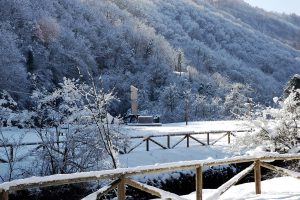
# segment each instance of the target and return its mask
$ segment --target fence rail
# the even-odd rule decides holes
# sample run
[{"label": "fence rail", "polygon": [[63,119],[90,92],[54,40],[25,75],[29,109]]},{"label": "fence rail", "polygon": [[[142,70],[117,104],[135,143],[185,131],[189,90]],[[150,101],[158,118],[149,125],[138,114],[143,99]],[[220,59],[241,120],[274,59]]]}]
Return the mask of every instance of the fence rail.
[{"label": "fence rail", "polygon": [[92,196],[95,200],[99,197],[107,193],[111,190],[117,188],[118,190],[118,200],[125,200],[126,194],[126,189],[125,185],[129,185],[133,187],[156,196],[163,199],[184,199],[177,195],[130,179],[131,176],[136,175],[141,175],[187,169],[194,169],[196,172],[196,200],[202,200],[203,175],[202,175],[204,167],[229,164],[252,162],[250,166],[232,178],[227,182],[221,186],[210,195],[211,199],[216,199],[225,192],[233,185],[235,184],[247,174],[254,169],[255,187],[256,194],[261,194],[261,167],[276,171],[282,174],[291,176],[300,180],[300,173],[291,171],[280,167],[274,166],[265,162],[279,160],[300,160],[300,154],[286,154],[282,155],[278,154],[268,154],[270,155],[258,156],[243,156],[226,159],[208,160],[187,161],[154,165],[130,168],[123,168],[112,170],[98,171],[69,174],[29,178],[7,182],[0,184],[0,193],[3,200],[9,200],[9,192],[37,188],[77,183],[88,182],[106,179],[112,180],[112,183],[89,195],[90,200]]},{"label": "fence rail", "polygon": [[[236,137],[236,133],[240,133],[251,132],[254,130],[250,129],[244,129],[242,130],[226,130],[210,131],[196,132],[192,131],[186,132],[168,133],[162,134],[155,134],[143,136],[131,136],[130,139],[141,139],[141,141],[140,141],[132,147],[124,150],[124,153],[129,153],[131,152],[144,143],[146,143],[146,151],[150,151],[150,143],[152,143],[162,148],[163,149],[172,149],[174,148],[184,141],[186,141],[186,147],[189,148],[190,146],[191,140],[192,140],[198,143],[203,146],[206,145],[213,145],[220,141],[222,139],[226,137],[227,137],[227,141],[229,145],[231,142],[231,138],[232,136]],[[202,141],[194,136],[196,135],[206,135],[206,141]],[[222,134],[220,137],[212,141],[211,140],[210,136],[212,135],[216,135],[218,134]],[[175,138],[176,136],[177,140],[179,136],[181,138],[172,145],[171,144],[171,138]],[[162,143],[163,139],[162,139],[158,142],[155,138],[165,138],[166,144]]]},{"label": "fence rail", "polygon": [[63,141],[55,141],[51,142],[28,142],[16,144],[10,143],[4,144],[0,144],[0,148],[7,148],[7,150],[6,150],[8,155],[7,156],[7,160],[3,158],[0,158],[0,163],[4,163],[13,162],[14,158],[14,150],[16,147],[27,146],[38,146],[34,149],[38,149],[44,147],[46,146],[44,145],[55,144],[61,144],[65,142]]}]

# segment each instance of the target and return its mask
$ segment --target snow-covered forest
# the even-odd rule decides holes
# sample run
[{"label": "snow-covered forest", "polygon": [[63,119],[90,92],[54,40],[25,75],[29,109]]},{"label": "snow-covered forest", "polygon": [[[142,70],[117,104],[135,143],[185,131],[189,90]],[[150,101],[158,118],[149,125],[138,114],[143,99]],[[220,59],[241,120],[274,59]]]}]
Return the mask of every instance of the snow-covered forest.
[{"label": "snow-covered forest", "polygon": [[[74,78],[89,82],[89,74],[97,78],[101,76],[101,84],[105,91],[112,91],[117,98],[110,106],[109,110],[112,115],[123,115],[130,110],[129,91],[130,84],[139,88],[139,109],[142,114],[153,114],[160,115],[163,122],[183,121],[185,101],[188,101],[190,120],[233,118],[236,111],[240,114],[248,112],[250,108],[243,106],[251,99],[255,102],[265,105],[271,104],[273,97],[281,94],[285,84],[291,75],[299,72],[300,63],[299,40],[300,28],[299,17],[295,15],[282,15],[263,11],[238,0],[225,0],[219,1],[199,0],[69,0],[0,0],[0,69],[0,90],[6,90],[18,104],[19,109],[29,108],[32,104],[29,96],[38,88],[51,91],[63,81],[63,77]],[[32,84],[32,76],[36,76],[36,83]],[[179,70],[183,73],[173,73]]]}]

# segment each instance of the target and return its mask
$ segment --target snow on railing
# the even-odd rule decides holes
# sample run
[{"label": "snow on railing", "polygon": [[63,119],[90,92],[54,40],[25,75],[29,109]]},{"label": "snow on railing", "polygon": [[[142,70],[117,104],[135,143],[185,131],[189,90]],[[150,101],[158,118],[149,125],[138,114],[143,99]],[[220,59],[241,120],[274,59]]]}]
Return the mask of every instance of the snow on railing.
[{"label": "snow on railing", "polygon": [[156,173],[187,169],[196,169],[196,200],[202,200],[202,171],[203,167],[230,164],[249,162],[253,162],[253,164],[235,176],[226,183],[219,187],[211,197],[216,197],[222,194],[254,168],[254,172],[256,193],[261,194],[261,167],[273,170],[282,174],[291,176],[300,179],[300,173],[295,172],[268,164],[267,162],[278,160],[300,160],[300,154],[289,154],[267,153],[265,154],[246,156],[239,156],[225,159],[203,160],[185,161],[153,165],[128,168],[121,168],[113,170],[94,171],[69,174],[61,174],[42,177],[34,177],[11,181],[0,184],[0,193],[3,200],[8,200],[9,196],[9,192],[34,188],[38,188],[52,186],[56,186],[75,183],[88,182],[104,179],[115,180],[111,184],[100,189],[96,192],[86,197],[86,199],[94,199],[105,194],[109,191],[115,188],[118,188],[118,200],[125,200],[125,185],[129,185],[136,188],[156,196],[166,199],[184,199],[176,195],[154,187],[131,180],[129,177],[135,175],[143,175],[151,173]]}]

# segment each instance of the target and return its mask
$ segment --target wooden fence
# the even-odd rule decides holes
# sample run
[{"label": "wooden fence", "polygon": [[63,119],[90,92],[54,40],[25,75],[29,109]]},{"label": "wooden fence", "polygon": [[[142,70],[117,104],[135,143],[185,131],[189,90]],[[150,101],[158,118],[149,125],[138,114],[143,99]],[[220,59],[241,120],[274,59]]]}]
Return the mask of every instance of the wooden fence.
[{"label": "wooden fence", "polygon": [[4,163],[13,162],[14,158],[14,150],[16,147],[29,146],[36,146],[35,149],[37,149],[45,147],[45,145],[52,144],[60,144],[65,142],[63,141],[58,141],[54,142],[29,142],[17,144],[10,143],[6,144],[0,144],[0,148],[6,148],[7,154],[7,160],[4,158],[0,158],[0,163]]},{"label": "wooden fence", "polygon": [[111,184],[105,186],[93,193],[89,195],[87,199],[95,199],[106,194],[110,191],[116,188],[118,190],[117,194],[119,200],[125,200],[126,196],[126,185],[133,187],[163,199],[176,200],[185,199],[175,194],[164,191],[158,188],[138,182],[130,178],[132,175],[145,175],[151,173],[157,173],[188,169],[194,169],[196,173],[196,200],[202,200],[202,195],[203,177],[202,175],[204,167],[248,162],[252,162],[251,165],[221,186],[211,195],[211,199],[216,199],[245,176],[254,169],[255,187],[256,194],[261,194],[261,167],[276,171],[284,175],[288,175],[298,179],[300,179],[300,173],[294,172],[280,167],[274,166],[266,162],[278,160],[300,160],[300,154],[286,154],[282,155],[276,154],[268,154],[270,155],[258,156],[241,156],[228,159],[189,161],[152,165],[154,166],[148,166],[129,168],[123,168],[112,170],[88,172],[77,173],[73,174],[55,175],[50,176],[29,178],[7,182],[0,184],[0,194],[2,200],[8,200],[10,192],[29,189],[77,183],[88,182],[106,179],[112,180]]},{"label": "wooden fence", "polygon": [[[220,141],[222,139],[226,137],[227,137],[227,141],[229,145],[231,141],[231,136],[237,136],[234,134],[239,133],[246,132],[250,132],[253,130],[251,129],[245,129],[243,130],[229,130],[225,131],[223,130],[215,131],[191,132],[178,132],[174,133],[156,134],[144,136],[132,136],[131,135],[130,140],[135,139],[140,139],[142,140],[135,145],[127,150],[126,148],[123,153],[129,153],[144,143],[146,144],[146,151],[150,151],[150,143],[152,143],[158,146],[163,149],[172,149],[174,148],[181,143],[185,141],[186,141],[186,147],[189,149],[191,140],[195,141],[201,145],[213,145]],[[206,135],[206,141],[202,141],[194,136],[196,135]],[[220,138],[214,139],[212,142],[210,136],[213,135],[218,135],[216,134],[221,134]],[[171,144],[171,138],[174,138],[173,141],[175,140],[175,143]],[[160,138],[160,142],[156,140],[155,139],[155,138]],[[163,140],[165,140],[166,144],[162,143]],[[180,137],[179,141],[178,137]],[[161,138],[165,138],[166,139],[162,139]]]}]

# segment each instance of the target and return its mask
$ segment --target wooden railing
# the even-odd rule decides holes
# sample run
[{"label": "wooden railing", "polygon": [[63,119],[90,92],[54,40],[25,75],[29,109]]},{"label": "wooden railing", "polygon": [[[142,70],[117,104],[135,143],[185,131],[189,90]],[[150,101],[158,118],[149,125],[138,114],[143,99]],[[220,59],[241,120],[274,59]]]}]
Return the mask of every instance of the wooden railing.
[{"label": "wooden railing", "polygon": [[36,177],[17,180],[0,184],[0,192],[2,200],[8,200],[10,192],[29,189],[53,186],[58,186],[68,184],[87,182],[95,181],[103,179],[107,179],[112,180],[112,183],[99,189],[99,190],[89,195],[87,199],[95,199],[106,194],[113,189],[117,188],[118,191],[117,195],[119,200],[125,200],[126,196],[126,185],[128,185],[163,199],[185,199],[175,194],[164,191],[155,187],[144,184],[131,179],[130,177],[134,175],[143,175],[151,173],[157,173],[180,170],[187,169],[194,169],[196,172],[196,200],[202,200],[202,196],[203,178],[202,174],[205,167],[231,164],[248,162],[252,162],[251,165],[218,188],[208,199],[216,199],[225,192],[233,185],[235,184],[251,171],[254,170],[255,184],[255,188],[256,194],[261,194],[261,167],[276,171],[284,175],[289,175],[300,180],[300,173],[295,172],[269,164],[268,161],[281,160],[300,160],[300,154],[287,154],[283,155],[275,154],[268,154],[270,155],[258,156],[245,156],[235,157],[228,159],[188,161],[178,162],[173,163],[159,164],[148,166],[129,168],[123,168],[112,170],[98,171],[77,173],[73,174],[55,175],[43,177]]},{"label": "wooden railing", "polygon": [[[131,135],[130,140],[137,139],[141,139],[141,141],[140,141],[132,147],[127,150],[126,148],[123,153],[129,153],[131,152],[144,143],[146,144],[146,151],[150,151],[150,143],[152,143],[158,146],[163,149],[172,149],[184,141],[186,141],[186,147],[189,148],[191,140],[192,140],[201,145],[213,145],[220,141],[222,139],[226,137],[227,137],[227,141],[229,145],[231,142],[231,136],[237,136],[234,134],[239,133],[250,132],[253,130],[251,129],[245,129],[243,130],[229,130],[225,131],[223,130],[217,131],[213,131],[193,132],[195,131],[185,132],[170,133],[160,134],[156,134],[144,136],[132,136]],[[194,136],[196,135],[206,135],[206,141],[202,141]],[[222,135],[218,138],[211,141],[210,135],[217,135],[220,134]],[[178,140],[173,144],[171,144],[171,138],[175,138]],[[160,141],[155,140],[155,138],[160,138]],[[163,143],[163,140],[165,140],[165,143]],[[161,139],[161,138],[165,138],[166,139]],[[178,137],[180,137],[179,141]]]},{"label": "wooden railing", "polygon": [[7,160],[3,158],[0,158],[0,163],[4,163],[13,162],[14,160],[14,150],[16,147],[31,146],[36,146],[35,149],[43,148],[44,147],[49,144],[60,144],[65,142],[63,141],[57,141],[53,142],[30,142],[15,144],[11,143],[5,144],[0,144],[0,149],[2,148],[6,148],[7,154]]}]

